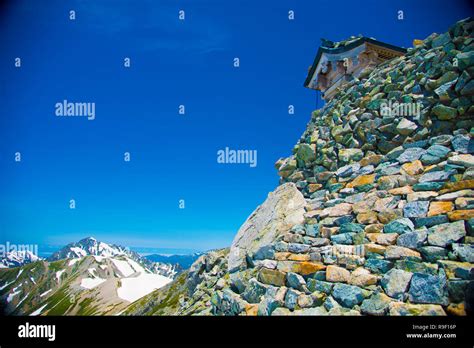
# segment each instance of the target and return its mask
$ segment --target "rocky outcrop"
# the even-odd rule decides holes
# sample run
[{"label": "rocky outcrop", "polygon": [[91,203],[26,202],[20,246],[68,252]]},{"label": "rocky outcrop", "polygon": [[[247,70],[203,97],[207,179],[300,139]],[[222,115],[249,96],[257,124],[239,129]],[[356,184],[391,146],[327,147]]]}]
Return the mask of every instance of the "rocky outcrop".
[{"label": "rocky outcrop", "polygon": [[277,161],[276,166],[282,183],[248,219],[239,231],[230,250],[227,272],[211,299],[212,313],[223,315],[464,315],[472,310],[474,267],[474,106],[474,41],[472,37],[474,21],[467,19],[455,24],[446,34],[432,35],[401,57],[388,61],[348,83],[321,109],[314,112],[305,132],[290,157]]},{"label": "rocky outcrop", "polygon": [[274,192],[270,193],[266,201],[254,211],[240,229],[235,237],[230,249],[228,265],[230,272],[234,271],[240,268],[246,269],[246,256],[251,255],[270,243],[294,225],[304,222],[304,217],[306,201],[301,193],[293,183],[287,183],[278,187]]}]

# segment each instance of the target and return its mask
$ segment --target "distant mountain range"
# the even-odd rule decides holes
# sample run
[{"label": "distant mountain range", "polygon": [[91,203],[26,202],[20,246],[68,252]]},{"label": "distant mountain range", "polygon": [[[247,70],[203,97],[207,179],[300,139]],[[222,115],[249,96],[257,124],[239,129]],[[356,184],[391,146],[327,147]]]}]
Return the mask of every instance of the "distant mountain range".
[{"label": "distant mountain range", "polygon": [[68,244],[45,259],[40,258],[30,252],[8,252],[0,261],[0,295],[1,309],[5,314],[24,315],[89,315],[118,314],[131,303],[171,282],[197,255],[173,257],[165,257],[160,261],[143,257],[127,248],[98,241],[94,238],[89,237],[76,242]]},{"label": "distant mountain range", "polygon": [[176,270],[184,270],[189,268],[200,256],[204,254],[203,252],[197,252],[192,254],[186,255],[168,255],[154,254],[145,256],[145,258],[151,261],[156,262],[174,265],[176,268]]}]

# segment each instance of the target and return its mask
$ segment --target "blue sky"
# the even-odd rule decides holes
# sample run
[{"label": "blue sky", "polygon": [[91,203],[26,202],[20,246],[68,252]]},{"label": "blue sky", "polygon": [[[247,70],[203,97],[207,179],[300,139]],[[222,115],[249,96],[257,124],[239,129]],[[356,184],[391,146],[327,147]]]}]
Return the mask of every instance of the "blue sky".
[{"label": "blue sky", "polygon": [[[17,1],[3,1],[0,11],[0,241],[61,245],[91,235],[99,239],[129,246],[203,250],[229,245],[241,224],[279,183],[273,163],[280,157],[287,157],[303,131],[316,104],[315,93],[302,86],[322,37],[336,41],[359,34],[408,48],[414,39],[422,39],[434,32],[444,32],[456,21],[473,14],[468,1],[337,1],[149,1],[141,0],[91,1]],[[55,117],[55,103],[65,100],[76,102],[95,102],[96,119]],[[258,164],[254,169],[245,164],[227,165],[217,164],[217,151],[225,148],[258,150]],[[131,68],[123,68],[124,57],[131,57]],[[185,104],[186,115],[178,115],[179,104]],[[131,162],[123,162],[123,153],[131,152]],[[23,59],[21,69],[14,66],[15,57]],[[14,162],[14,152],[21,152],[22,162]],[[294,10],[296,20],[288,21],[288,10]],[[69,10],[76,10],[76,21],[69,20]],[[404,10],[404,21],[397,20],[397,10]],[[76,199],[76,210],[69,209],[69,199]],[[178,19],[179,9],[185,10],[185,22]],[[233,68],[234,57],[240,58],[240,68]],[[289,104],[295,105],[295,115],[288,115]],[[179,199],[185,199],[185,209],[179,209]]]}]

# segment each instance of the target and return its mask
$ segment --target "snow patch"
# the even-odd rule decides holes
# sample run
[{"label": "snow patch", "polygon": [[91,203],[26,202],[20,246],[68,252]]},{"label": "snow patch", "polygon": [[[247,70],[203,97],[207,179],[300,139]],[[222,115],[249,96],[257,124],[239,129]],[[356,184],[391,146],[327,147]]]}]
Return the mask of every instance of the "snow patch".
[{"label": "snow patch", "polygon": [[52,291],[52,289],[50,289],[46,291],[39,295],[41,296],[39,297],[43,297]]},{"label": "snow patch", "polygon": [[5,283],[3,286],[0,286],[0,291],[4,289],[16,281],[14,279],[13,281]]},{"label": "snow patch", "polygon": [[87,289],[92,289],[97,286],[101,284],[106,281],[106,279],[98,278],[83,278],[81,281],[81,282],[80,286]]},{"label": "snow patch", "polygon": [[13,289],[14,291],[12,293],[8,295],[7,299],[7,303],[10,303],[16,295],[20,294],[21,292],[21,290],[17,291],[14,290],[17,288]]},{"label": "snow patch", "polygon": [[111,259],[111,260],[115,266],[125,278],[135,273],[135,271],[130,265],[127,261],[124,261],[115,259]]},{"label": "snow patch", "polygon": [[134,277],[126,278],[121,279],[121,287],[117,289],[118,296],[126,301],[133,302],[157,289],[161,288],[172,281],[172,279],[157,274],[153,274],[141,273],[138,277]]},{"label": "snow patch", "polygon": [[68,264],[68,266],[72,266],[80,260],[80,258],[73,258],[75,259],[71,259]]},{"label": "snow patch", "polygon": [[35,316],[39,315],[48,304],[45,304],[45,305],[36,310],[29,315],[31,316]]},{"label": "snow patch", "polygon": [[63,273],[66,271],[64,270],[59,270],[61,271],[57,271],[56,274],[57,281],[60,282],[60,278]]}]

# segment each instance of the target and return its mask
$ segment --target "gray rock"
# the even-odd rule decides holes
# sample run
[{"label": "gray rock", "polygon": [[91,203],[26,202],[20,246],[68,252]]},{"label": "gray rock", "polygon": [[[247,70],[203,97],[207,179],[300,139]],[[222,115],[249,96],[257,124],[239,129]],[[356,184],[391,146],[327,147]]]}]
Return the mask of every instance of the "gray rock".
[{"label": "gray rock", "polygon": [[406,218],[398,218],[400,219],[393,220],[384,226],[384,233],[393,233],[402,234],[406,233],[411,232],[414,230],[414,225],[412,221],[410,219]]},{"label": "gray rock", "polygon": [[362,289],[356,286],[349,285],[340,283],[336,283],[333,289],[332,295],[336,301],[344,307],[351,308],[361,303],[364,299],[364,297]]},{"label": "gray rock", "polygon": [[463,154],[471,153],[474,147],[474,145],[469,135],[464,135],[460,134],[455,136],[452,140],[452,144],[454,151],[458,152],[459,153],[465,153]]},{"label": "gray rock", "polygon": [[448,180],[450,176],[456,173],[456,171],[454,170],[449,170],[447,171],[437,171],[429,172],[424,174],[420,177],[419,182],[442,181],[444,181]]},{"label": "gray rock", "polygon": [[380,283],[384,290],[387,295],[393,298],[398,299],[403,301],[411,279],[413,274],[412,273],[397,269],[390,269],[383,277]]},{"label": "gray rock", "polygon": [[416,232],[411,232],[403,234],[397,239],[397,245],[412,249],[417,249],[417,248],[422,246],[427,237],[427,232],[425,231],[414,231]]},{"label": "gray rock", "polygon": [[426,153],[426,152],[427,151],[422,148],[418,148],[414,147],[416,148],[409,148],[407,149],[397,158],[398,162],[403,163],[411,162],[420,159],[420,157]]},{"label": "gray rock", "polygon": [[266,293],[268,286],[265,285],[259,282],[254,278],[253,278],[249,281],[248,285],[245,290],[242,294],[242,298],[246,300],[247,302],[252,303],[259,303],[261,300],[261,296],[262,296]]},{"label": "gray rock", "polygon": [[409,202],[405,205],[403,209],[403,213],[404,217],[409,218],[417,218],[426,217],[426,216],[428,212],[430,202],[428,201],[412,201],[414,202]]},{"label": "gray rock", "polygon": [[245,268],[245,257],[247,253],[254,253],[263,246],[271,244],[276,238],[286,232],[293,226],[304,222],[304,217],[306,201],[302,194],[293,183],[287,183],[278,187],[274,192],[270,193],[266,201],[255,210],[239,230],[231,245],[228,261],[229,272],[233,272],[241,268]]},{"label": "gray rock", "polygon": [[306,282],[302,276],[296,273],[290,272],[288,272],[286,276],[287,276],[287,282],[288,286],[296,289],[301,291],[305,291],[306,287]]},{"label": "gray rock", "polygon": [[300,294],[301,293],[293,289],[288,289],[285,296],[285,307],[289,308],[290,309],[295,309],[295,308],[297,304],[297,300]]},{"label": "gray rock", "polygon": [[474,263],[474,245],[470,244],[461,244],[453,243],[452,246],[453,250],[453,254],[460,260],[464,262]]},{"label": "gray rock", "polygon": [[429,228],[428,235],[428,244],[435,246],[444,247],[456,242],[463,238],[466,234],[465,226],[463,220],[434,226]]},{"label": "gray rock", "polygon": [[361,312],[368,315],[381,316],[387,314],[391,300],[389,297],[382,293],[377,293],[373,295],[368,299],[365,299],[362,303],[361,308]]},{"label": "gray rock", "polygon": [[410,284],[409,293],[409,300],[413,303],[421,303],[432,304],[449,305],[446,278],[443,270],[441,269],[438,276],[421,273],[414,273]]}]

